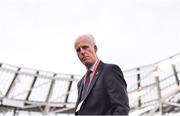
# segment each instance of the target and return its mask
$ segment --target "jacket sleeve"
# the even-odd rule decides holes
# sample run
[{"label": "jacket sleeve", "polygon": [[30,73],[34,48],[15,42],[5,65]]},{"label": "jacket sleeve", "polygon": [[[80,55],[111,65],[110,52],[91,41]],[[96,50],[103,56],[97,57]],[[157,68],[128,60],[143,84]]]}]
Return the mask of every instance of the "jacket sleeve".
[{"label": "jacket sleeve", "polygon": [[117,115],[128,115],[129,111],[129,101],[127,91],[127,85],[122,72],[120,68],[118,67],[120,66],[114,65],[110,64],[112,65],[108,65],[105,69],[104,84],[106,88],[108,95],[110,99],[111,105],[112,106],[111,108],[112,114]]}]

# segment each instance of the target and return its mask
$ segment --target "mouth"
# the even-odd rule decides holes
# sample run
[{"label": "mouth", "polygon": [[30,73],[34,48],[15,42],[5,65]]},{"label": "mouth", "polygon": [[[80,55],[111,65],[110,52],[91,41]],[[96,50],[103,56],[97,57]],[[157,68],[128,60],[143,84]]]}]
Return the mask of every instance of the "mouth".
[{"label": "mouth", "polygon": [[83,57],[82,60],[84,62],[89,59],[88,58],[87,56],[85,57]]}]

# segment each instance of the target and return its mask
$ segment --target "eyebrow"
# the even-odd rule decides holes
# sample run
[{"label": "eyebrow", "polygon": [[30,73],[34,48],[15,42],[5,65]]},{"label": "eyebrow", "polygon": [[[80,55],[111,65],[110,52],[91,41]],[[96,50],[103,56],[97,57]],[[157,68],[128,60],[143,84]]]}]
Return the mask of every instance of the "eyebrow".
[{"label": "eyebrow", "polygon": [[76,52],[79,52],[80,50],[80,48],[85,49],[90,47],[88,45],[84,45],[79,47],[76,49]]}]

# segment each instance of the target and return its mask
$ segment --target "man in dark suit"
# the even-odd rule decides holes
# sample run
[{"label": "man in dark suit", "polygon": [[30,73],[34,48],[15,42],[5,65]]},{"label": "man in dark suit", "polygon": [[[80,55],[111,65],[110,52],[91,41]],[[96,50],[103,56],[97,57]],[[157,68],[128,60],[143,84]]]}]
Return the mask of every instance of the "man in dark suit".
[{"label": "man in dark suit", "polygon": [[118,65],[112,64],[103,63],[102,61],[98,59],[97,54],[97,47],[93,36],[89,34],[85,34],[87,35],[82,35],[77,38],[74,45],[77,55],[80,60],[85,66],[87,70],[87,72],[83,78],[78,82],[78,97],[75,109],[75,115],[128,115],[129,111],[129,101],[127,91],[127,85],[122,72]]}]

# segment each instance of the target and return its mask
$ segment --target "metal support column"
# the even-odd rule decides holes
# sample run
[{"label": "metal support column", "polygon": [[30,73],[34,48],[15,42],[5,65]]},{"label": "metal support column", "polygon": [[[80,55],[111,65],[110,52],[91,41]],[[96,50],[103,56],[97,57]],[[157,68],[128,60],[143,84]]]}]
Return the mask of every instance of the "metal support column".
[{"label": "metal support column", "polygon": [[[72,83],[73,82],[72,79],[69,83],[69,84],[66,97],[65,99],[65,103],[69,102],[68,101],[69,95],[69,93],[71,89]],[[75,78],[73,77],[75,76],[71,75],[71,79]]]},{"label": "metal support column", "polygon": [[[139,71],[140,71],[140,68],[137,68],[137,73],[138,71],[137,78],[137,83],[138,81],[137,86],[139,88],[137,88],[139,92],[141,89],[141,79]],[[138,107],[141,107],[141,96],[139,96],[138,99]]]},{"label": "metal support column", "polygon": [[159,76],[157,76],[155,77],[156,81],[156,84],[158,97],[159,105],[159,111],[161,115],[163,114],[162,107],[162,102],[161,98],[162,98],[161,94],[160,83]]},{"label": "metal support column", "polygon": [[35,76],[30,88],[30,90],[26,98],[26,101],[28,101],[33,88],[38,76],[39,72],[38,70],[36,73],[36,76]]},{"label": "metal support column", "polygon": [[[53,76],[53,80],[52,78],[50,86],[47,97],[46,98],[46,103],[48,103],[51,96],[53,92],[53,88],[55,84],[55,79],[54,79],[56,75],[56,72]],[[44,109],[45,113],[48,114],[50,110],[51,106],[50,106],[47,104]]]},{"label": "metal support column", "polygon": [[178,76],[176,69],[175,64],[172,64],[172,67],[175,78],[177,84],[179,87],[180,84]]},{"label": "metal support column", "polygon": [[9,97],[8,96],[10,92],[13,87],[13,86],[15,83],[15,81],[17,77],[20,70],[20,68],[18,68],[16,73],[15,74],[15,75],[7,91],[5,95],[5,97]]}]

